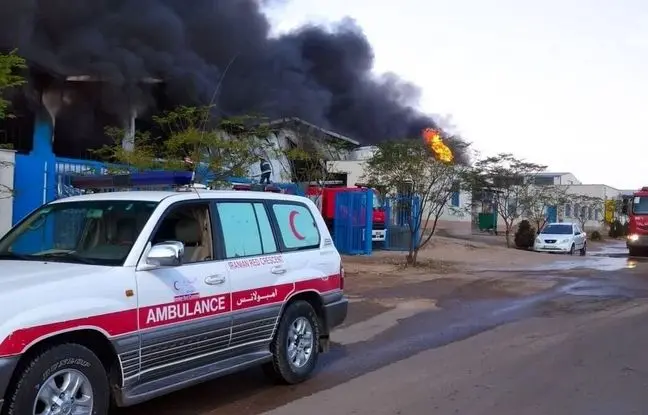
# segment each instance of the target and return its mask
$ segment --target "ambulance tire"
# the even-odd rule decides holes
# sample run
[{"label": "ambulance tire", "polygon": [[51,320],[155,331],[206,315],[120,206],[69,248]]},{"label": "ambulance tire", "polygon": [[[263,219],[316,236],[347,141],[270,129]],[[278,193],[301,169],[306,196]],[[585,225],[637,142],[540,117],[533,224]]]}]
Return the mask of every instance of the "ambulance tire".
[{"label": "ambulance tire", "polygon": [[108,378],[104,366],[97,356],[90,350],[83,346],[70,343],[55,346],[44,350],[26,362],[18,376],[12,390],[8,393],[3,410],[2,415],[23,415],[33,413],[40,386],[58,372],[74,371],[79,372],[88,380],[92,390],[93,408],[92,415],[107,415],[110,407],[110,394]]},{"label": "ambulance tire", "polygon": [[[319,355],[320,345],[320,330],[319,319],[313,307],[306,301],[299,300],[290,304],[285,310],[281,318],[274,337],[270,345],[270,350],[272,354],[272,361],[263,365],[263,371],[269,378],[276,382],[289,385],[300,383],[308,379],[316,367]],[[310,350],[310,354],[305,364],[298,367],[291,363],[288,355],[289,337],[293,324],[304,320],[308,321],[312,334],[312,341]]]}]

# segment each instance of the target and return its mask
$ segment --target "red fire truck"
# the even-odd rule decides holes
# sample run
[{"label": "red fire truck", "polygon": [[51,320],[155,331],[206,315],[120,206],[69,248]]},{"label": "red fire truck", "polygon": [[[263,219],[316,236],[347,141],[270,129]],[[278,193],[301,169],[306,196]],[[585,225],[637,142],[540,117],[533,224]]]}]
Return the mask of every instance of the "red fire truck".
[{"label": "red fire truck", "polygon": [[[319,208],[328,227],[332,232],[334,222],[336,207],[336,195],[341,192],[366,190],[369,187],[356,185],[355,187],[348,187],[340,186],[330,187],[308,186],[306,196],[310,198]],[[379,192],[372,188],[374,195],[373,199],[372,228],[372,241],[376,242],[385,241],[386,236],[385,213]]]},{"label": "red fire truck", "polygon": [[625,200],[623,207],[623,213],[628,216],[628,234],[626,242],[630,256],[636,256],[641,254],[645,254],[648,250],[648,187],[643,187],[638,191],[633,193],[632,197]]}]

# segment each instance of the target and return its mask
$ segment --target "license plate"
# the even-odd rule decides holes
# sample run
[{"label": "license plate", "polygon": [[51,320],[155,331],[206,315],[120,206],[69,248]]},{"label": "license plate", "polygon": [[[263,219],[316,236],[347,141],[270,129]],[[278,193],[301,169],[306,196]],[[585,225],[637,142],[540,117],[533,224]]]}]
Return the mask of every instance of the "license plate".
[{"label": "license plate", "polygon": [[544,248],[547,249],[554,249],[555,247],[555,245],[554,245],[548,244],[550,245],[545,245]]}]

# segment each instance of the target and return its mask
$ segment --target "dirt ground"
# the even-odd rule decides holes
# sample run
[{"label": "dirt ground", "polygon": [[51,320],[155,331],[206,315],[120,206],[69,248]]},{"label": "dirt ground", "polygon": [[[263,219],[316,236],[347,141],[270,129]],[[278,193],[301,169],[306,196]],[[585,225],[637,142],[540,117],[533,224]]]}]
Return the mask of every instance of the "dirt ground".
[{"label": "dirt ground", "polygon": [[443,277],[464,278],[470,281],[480,277],[469,275],[477,271],[501,269],[518,269],[537,266],[554,262],[562,258],[561,256],[531,252],[490,245],[485,243],[438,236],[419,252],[419,265],[415,267],[405,267],[406,252],[380,251],[374,251],[371,256],[344,256],[343,261],[346,273],[350,277],[347,281],[348,288],[353,291],[358,291],[431,280]]},{"label": "dirt ground", "polygon": [[[405,267],[406,252],[376,251],[370,256],[344,256],[343,261],[346,273],[345,290],[353,303],[353,310],[346,324],[353,324],[406,303],[424,301],[436,304],[452,299],[488,299],[531,295],[551,288],[559,282],[553,278],[539,278],[535,275],[528,275],[523,269],[563,260],[564,256],[522,251],[480,242],[438,236],[419,253],[419,267]],[[495,271],[499,270],[514,269],[519,271],[508,272]],[[575,255],[569,259],[580,260]]]},{"label": "dirt ground", "polygon": [[[433,268],[442,270],[450,268],[457,269],[474,269],[478,267],[489,268],[496,266],[500,268],[509,266],[517,268],[526,265],[533,266],[552,262],[556,260],[556,256],[497,246],[482,242],[446,237],[436,237],[419,252],[419,262],[425,265],[429,265]],[[365,271],[378,272],[403,264],[406,252],[382,251],[374,251],[371,256],[345,256],[345,264],[348,272],[353,272],[353,266],[361,266]]]}]

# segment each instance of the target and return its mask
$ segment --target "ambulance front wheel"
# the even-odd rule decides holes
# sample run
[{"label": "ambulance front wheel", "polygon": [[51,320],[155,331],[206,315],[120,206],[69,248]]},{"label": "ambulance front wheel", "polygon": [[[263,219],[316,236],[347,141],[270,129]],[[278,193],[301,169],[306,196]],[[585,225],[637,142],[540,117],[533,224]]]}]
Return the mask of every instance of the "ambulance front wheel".
[{"label": "ambulance front wheel", "polygon": [[110,398],[108,377],[102,363],[94,353],[85,347],[77,344],[62,344],[46,349],[35,355],[23,365],[12,390],[9,394],[2,414],[13,415],[77,414],[100,415],[108,415]]},{"label": "ambulance front wheel", "polygon": [[316,366],[319,355],[320,346],[319,342],[320,334],[319,320],[313,307],[306,301],[298,300],[288,305],[282,316],[278,327],[270,346],[270,350],[273,356],[272,361],[264,365],[264,372],[276,381],[287,384],[296,384],[304,381],[309,378]]}]

